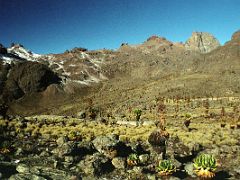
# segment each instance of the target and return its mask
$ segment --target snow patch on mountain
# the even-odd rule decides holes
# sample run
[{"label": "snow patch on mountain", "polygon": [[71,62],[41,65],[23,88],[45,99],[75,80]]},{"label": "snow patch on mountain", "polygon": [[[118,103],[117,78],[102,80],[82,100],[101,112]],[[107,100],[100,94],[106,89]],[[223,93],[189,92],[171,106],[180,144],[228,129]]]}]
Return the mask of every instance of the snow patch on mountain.
[{"label": "snow patch on mountain", "polygon": [[87,53],[83,52],[81,52],[81,58],[91,59],[90,58],[90,57]]},{"label": "snow patch on mountain", "polygon": [[0,54],[0,60],[3,62],[4,66],[5,64],[9,64],[13,63],[17,61],[23,61],[25,60],[15,57],[14,57],[8,54]]},{"label": "snow patch on mountain", "polygon": [[34,53],[26,49],[22,46],[18,45],[15,45],[7,49],[8,51],[8,53],[10,53],[14,55],[19,56],[21,58],[31,61],[38,61],[38,59],[42,57],[42,55]]},{"label": "snow patch on mountain", "polygon": [[[34,53],[19,44],[15,44],[8,48],[7,49],[7,54],[0,54],[0,59],[6,64],[10,64],[19,61],[34,61],[46,64],[55,72],[62,78],[62,83],[64,84],[68,82],[72,82],[88,86],[91,86],[92,83],[98,83],[101,81],[109,79],[101,72],[101,70],[105,60],[105,55],[103,51],[99,54],[88,54],[88,52],[82,52],[84,51],[79,52],[66,54],[60,55],[62,54],[56,54],[42,55]],[[95,57],[99,55],[101,57]]]},{"label": "snow patch on mountain", "polygon": [[13,60],[14,59],[4,55],[0,55],[0,58],[3,62],[3,64],[11,64]]}]

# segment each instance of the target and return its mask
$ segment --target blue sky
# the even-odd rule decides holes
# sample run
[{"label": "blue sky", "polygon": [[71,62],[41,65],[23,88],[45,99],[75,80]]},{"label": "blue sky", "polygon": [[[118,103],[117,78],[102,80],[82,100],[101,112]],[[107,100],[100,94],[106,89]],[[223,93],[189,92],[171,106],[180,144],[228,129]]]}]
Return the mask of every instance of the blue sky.
[{"label": "blue sky", "polygon": [[240,0],[133,0],[0,0],[0,43],[9,46],[11,42],[17,42],[22,44],[27,48],[38,53],[60,53],[68,49],[75,47],[85,47],[89,49],[99,49],[103,48],[114,49],[119,47],[122,42],[127,42],[133,44],[144,42],[150,35],[157,35],[165,37],[174,42],[181,41],[185,42],[193,31],[211,32],[222,44],[229,40],[232,34],[240,28]]}]

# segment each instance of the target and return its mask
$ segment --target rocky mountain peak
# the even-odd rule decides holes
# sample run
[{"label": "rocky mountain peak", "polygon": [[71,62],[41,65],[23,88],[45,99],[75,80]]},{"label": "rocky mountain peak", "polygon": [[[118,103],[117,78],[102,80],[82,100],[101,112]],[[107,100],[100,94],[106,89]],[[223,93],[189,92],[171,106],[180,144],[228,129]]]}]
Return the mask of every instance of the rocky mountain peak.
[{"label": "rocky mountain peak", "polygon": [[239,30],[232,35],[232,40],[240,40],[240,30]]},{"label": "rocky mountain peak", "polygon": [[173,44],[172,42],[167,40],[166,38],[157,36],[155,35],[154,35],[150,37],[141,45],[140,46],[141,48],[146,49],[149,51],[160,50],[161,52],[164,48],[165,51],[167,47],[168,48],[172,46]]},{"label": "rocky mountain peak", "polygon": [[41,57],[41,55],[33,53],[33,52],[25,48],[23,45],[19,44],[12,43],[10,48],[8,48],[8,53],[10,53],[24,59],[34,61]]},{"label": "rocky mountain peak", "polygon": [[219,47],[220,45],[219,41],[215,38],[212,34],[204,32],[193,32],[191,37],[187,40],[185,44],[185,48],[189,50],[197,51],[201,53],[207,53]]},{"label": "rocky mountain peak", "polygon": [[156,36],[158,35],[153,35],[146,40],[148,41],[165,41],[166,39],[167,38]]},{"label": "rocky mountain peak", "polygon": [[88,51],[88,49],[81,47],[76,47],[71,50],[69,51],[72,53],[79,53]]},{"label": "rocky mountain peak", "polygon": [[171,44],[170,40],[169,42],[165,37],[160,37],[156,35],[151,35],[153,36],[149,37],[145,43],[146,44],[169,44],[170,43]]}]

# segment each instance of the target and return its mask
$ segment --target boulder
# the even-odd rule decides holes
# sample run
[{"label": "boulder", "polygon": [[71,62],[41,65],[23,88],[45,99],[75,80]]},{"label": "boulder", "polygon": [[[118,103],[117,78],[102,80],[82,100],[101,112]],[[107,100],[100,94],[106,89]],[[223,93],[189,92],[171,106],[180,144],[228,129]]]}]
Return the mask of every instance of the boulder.
[{"label": "boulder", "polygon": [[59,137],[56,141],[56,142],[58,146],[62,146],[64,143],[68,142],[68,137],[66,136],[61,136],[63,137]]},{"label": "boulder", "polygon": [[19,173],[12,176],[8,179],[14,180],[18,179],[19,180],[45,180],[46,178],[49,179],[71,179],[74,177],[71,173],[49,167],[43,166],[32,166],[22,165],[18,165],[18,167],[17,167],[20,171]]},{"label": "boulder", "polygon": [[81,142],[77,144],[77,148],[76,155],[80,156],[84,157],[83,156],[91,154],[95,154],[93,153],[97,151],[96,150],[93,145],[92,142],[83,142],[85,141]]},{"label": "boulder", "polygon": [[145,179],[145,175],[143,173],[143,167],[135,166],[133,168],[127,171],[129,174],[128,179]]},{"label": "boulder", "polygon": [[166,150],[166,144],[168,137],[169,139],[169,134],[165,131],[158,129],[160,130],[156,130],[151,133],[148,139],[148,141],[151,145],[154,151],[165,156]]},{"label": "boulder", "polygon": [[146,154],[150,153],[150,147],[149,143],[145,142],[136,142],[138,143],[134,142],[131,142],[127,144],[131,147],[132,151],[138,154]]},{"label": "boulder", "polygon": [[97,151],[101,153],[110,158],[112,158],[116,156],[117,156],[117,147],[119,142],[118,137],[117,135],[109,135],[107,136],[100,136],[96,138],[93,140],[93,144]]},{"label": "boulder", "polygon": [[52,153],[57,155],[60,159],[61,158],[67,155],[71,155],[75,154],[77,147],[75,143],[73,142],[67,142],[65,143],[60,143],[61,145],[54,149],[53,149]]},{"label": "boulder", "polygon": [[21,174],[16,174],[11,176],[9,179],[10,180],[47,180],[47,179],[38,175],[34,174],[25,174],[19,173]]},{"label": "boulder", "polygon": [[174,158],[178,161],[182,163],[186,163],[187,162],[192,161],[193,158],[202,150],[203,150],[203,147],[199,144],[193,142],[188,144],[184,144],[178,137],[171,137],[168,141],[167,149],[167,153],[170,157]]},{"label": "boulder", "polygon": [[144,165],[148,164],[148,162],[150,158],[151,157],[147,154],[141,154],[143,155],[139,155],[139,162]]},{"label": "boulder", "polygon": [[25,164],[19,164],[16,168],[17,172],[22,173],[29,173],[30,171],[30,167]]},{"label": "boulder", "polygon": [[160,130],[157,130],[153,131],[150,135],[148,139],[148,142],[152,145],[161,146],[165,146],[166,144],[167,138],[168,140],[169,135],[166,131]]},{"label": "boulder", "polygon": [[115,157],[117,158],[113,158],[112,161],[113,166],[117,169],[125,169],[126,165],[126,159],[121,157]]},{"label": "boulder", "polygon": [[86,158],[78,164],[78,166],[83,173],[87,176],[91,175],[98,176],[99,176],[108,172],[111,172],[114,168],[114,167],[111,162],[108,158],[99,153],[95,153],[94,155],[86,156]]}]

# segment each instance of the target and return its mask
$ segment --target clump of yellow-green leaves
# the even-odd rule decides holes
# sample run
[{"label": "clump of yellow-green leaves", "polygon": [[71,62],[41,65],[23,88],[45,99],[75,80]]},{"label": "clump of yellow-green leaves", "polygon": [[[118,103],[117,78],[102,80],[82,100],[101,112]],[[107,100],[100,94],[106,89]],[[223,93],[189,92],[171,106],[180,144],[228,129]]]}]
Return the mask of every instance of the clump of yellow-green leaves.
[{"label": "clump of yellow-green leaves", "polygon": [[202,154],[198,156],[197,156],[194,162],[193,167],[194,165],[194,170],[199,177],[209,179],[213,178],[215,176],[215,172],[217,168],[217,163],[215,157],[212,155],[206,154]]},{"label": "clump of yellow-green leaves", "polygon": [[156,166],[156,170],[159,176],[167,176],[173,174],[175,171],[176,173],[176,167],[172,161],[170,160],[161,160],[163,161],[159,161],[158,165]]},{"label": "clump of yellow-green leaves", "polygon": [[140,118],[142,114],[142,110],[140,109],[136,109],[135,108],[134,113],[136,116],[136,120],[137,126],[138,126],[140,122]]},{"label": "clump of yellow-green leaves", "polygon": [[129,155],[127,159],[127,165],[130,166],[135,166],[139,164],[139,156],[135,153],[133,153]]},{"label": "clump of yellow-green leaves", "polygon": [[69,135],[68,133],[68,138],[73,141],[80,141],[82,138],[81,134],[77,131],[70,131]]}]

